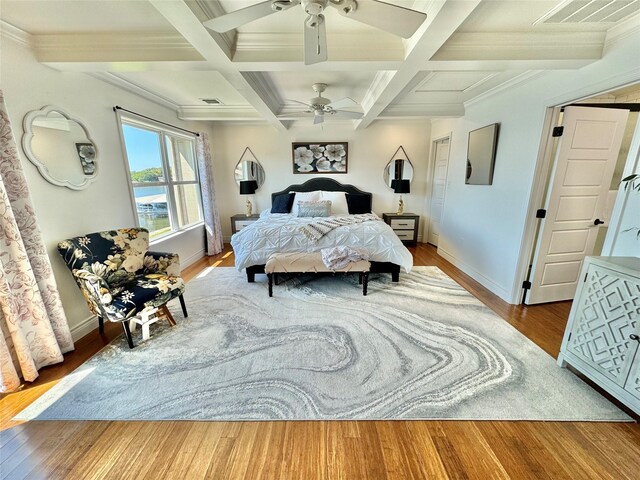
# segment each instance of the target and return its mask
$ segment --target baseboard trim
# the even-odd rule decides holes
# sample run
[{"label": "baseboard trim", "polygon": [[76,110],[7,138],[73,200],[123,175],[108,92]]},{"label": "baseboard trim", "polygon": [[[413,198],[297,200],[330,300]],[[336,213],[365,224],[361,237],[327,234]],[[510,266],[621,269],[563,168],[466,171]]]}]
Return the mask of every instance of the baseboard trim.
[{"label": "baseboard trim", "polygon": [[91,315],[71,329],[71,335],[74,342],[76,342],[94,330],[97,329],[98,325],[97,316]]},{"label": "baseboard trim", "polygon": [[495,294],[508,303],[513,304],[511,301],[511,292],[502,287],[472,267],[457,258],[445,250],[441,247],[438,246],[437,253],[449,262],[458,268]]},{"label": "baseboard trim", "polygon": [[183,261],[181,259],[181,271],[183,271],[191,265],[193,264],[205,256],[205,251],[206,250],[202,249],[199,251],[187,258]]}]

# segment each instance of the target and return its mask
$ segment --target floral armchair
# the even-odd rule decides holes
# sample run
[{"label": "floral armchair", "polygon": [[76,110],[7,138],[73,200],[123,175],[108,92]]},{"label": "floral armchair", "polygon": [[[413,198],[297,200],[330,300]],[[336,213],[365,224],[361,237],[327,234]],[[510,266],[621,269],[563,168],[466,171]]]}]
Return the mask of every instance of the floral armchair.
[{"label": "floral armchair", "polygon": [[161,307],[172,321],[165,304],[178,296],[185,318],[187,313],[183,295],[185,285],[180,275],[179,258],[177,254],[148,251],[149,243],[149,232],[143,228],[130,228],[117,230],[93,233],[63,241],[58,244],[58,250],[77,282],[92,312],[98,316],[100,333],[104,332],[104,319],[114,322],[121,322],[130,348],[134,347],[129,326],[129,319],[148,307]]}]

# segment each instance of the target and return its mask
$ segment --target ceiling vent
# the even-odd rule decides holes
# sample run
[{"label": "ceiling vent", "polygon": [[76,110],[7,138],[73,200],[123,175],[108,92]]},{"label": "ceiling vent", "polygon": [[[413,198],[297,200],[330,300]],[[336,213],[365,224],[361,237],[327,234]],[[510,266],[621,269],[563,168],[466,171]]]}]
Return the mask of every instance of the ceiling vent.
[{"label": "ceiling vent", "polygon": [[640,0],[565,0],[534,22],[534,25],[542,23],[547,24],[568,24],[591,23],[615,23],[640,11]]},{"label": "ceiling vent", "polygon": [[223,105],[223,103],[221,100],[214,98],[212,99],[200,99],[204,102],[210,105]]}]

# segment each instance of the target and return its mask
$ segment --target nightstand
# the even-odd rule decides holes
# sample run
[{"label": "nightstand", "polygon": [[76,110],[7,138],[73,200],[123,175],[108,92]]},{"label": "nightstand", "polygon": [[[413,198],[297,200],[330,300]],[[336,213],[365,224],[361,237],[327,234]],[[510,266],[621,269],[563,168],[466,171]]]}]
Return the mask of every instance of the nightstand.
[{"label": "nightstand", "polygon": [[397,236],[401,239],[403,243],[408,244],[416,245],[420,218],[417,214],[407,213],[400,215],[393,213],[383,213],[383,220],[393,229]]},{"label": "nightstand", "polygon": [[250,216],[246,216],[245,214],[236,214],[231,217],[232,235],[259,219],[259,214],[254,214]]}]

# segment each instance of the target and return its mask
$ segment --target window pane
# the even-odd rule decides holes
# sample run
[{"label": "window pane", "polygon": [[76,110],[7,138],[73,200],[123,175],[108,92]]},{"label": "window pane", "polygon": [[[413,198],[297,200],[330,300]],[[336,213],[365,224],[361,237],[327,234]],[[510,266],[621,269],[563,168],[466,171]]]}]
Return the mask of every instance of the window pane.
[{"label": "window pane", "polygon": [[169,159],[169,166],[171,173],[171,179],[175,181],[196,181],[194,150],[194,144],[193,140],[174,137],[166,136],[166,148]]},{"label": "window pane", "polygon": [[129,163],[131,178],[133,183],[157,182],[161,182],[165,181],[163,170],[160,143],[160,137],[159,133],[123,123],[123,134]]},{"label": "window pane", "polygon": [[141,227],[147,228],[150,233],[150,237],[153,238],[169,233],[171,229],[167,197],[167,191],[166,187],[161,186],[153,187],[134,187],[134,193],[138,218]]},{"label": "window pane", "polygon": [[202,220],[200,205],[200,199],[199,186],[196,184],[192,184],[188,185],[183,185],[175,186],[174,188],[176,203],[177,216],[180,227],[182,227],[196,223]]}]

